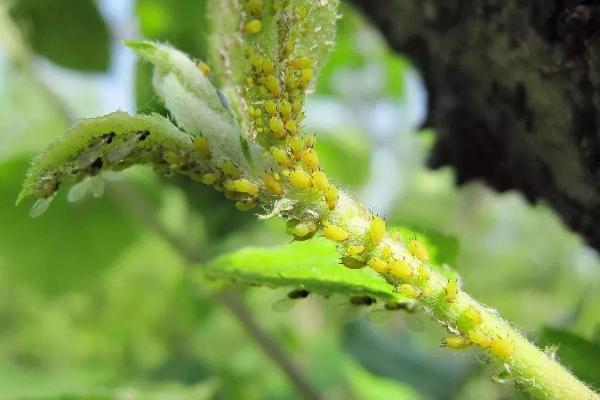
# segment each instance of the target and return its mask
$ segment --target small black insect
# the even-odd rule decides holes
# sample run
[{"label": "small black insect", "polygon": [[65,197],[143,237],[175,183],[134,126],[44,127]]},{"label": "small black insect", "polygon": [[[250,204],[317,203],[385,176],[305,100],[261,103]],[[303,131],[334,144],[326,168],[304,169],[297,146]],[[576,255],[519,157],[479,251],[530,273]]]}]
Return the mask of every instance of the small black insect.
[{"label": "small black insect", "polygon": [[97,174],[102,168],[103,166],[103,161],[101,157],[99,157],[94,160],[94,161],[90,166],[90,173],[93,175]]},{"label": "small black insect", "polygon": [[308,297],[310,294],[310,292],[308,290],[304,289],[295,289],[288,293],[287,297],[290,299],[300,299]]},{"label": "small black insect", "polygon": [[116,134],[115,132],[110,132],[103,135],[102,134],[102,139],[104,142],[104,143],[108,144],[112,143],[113,139],[115,138]]},{"label": "small black insect", "polygon": [[138,137],[139,141],[143,141],[150,135],[150,131],[146,130],[138,133],[139,136]]},{"label": "small black insect", "polygon": [[369,306],[374,304],[378,301],[374,298],[369,296],[354,296],[350,298],[350,303],[354,305],[365,306]]}]

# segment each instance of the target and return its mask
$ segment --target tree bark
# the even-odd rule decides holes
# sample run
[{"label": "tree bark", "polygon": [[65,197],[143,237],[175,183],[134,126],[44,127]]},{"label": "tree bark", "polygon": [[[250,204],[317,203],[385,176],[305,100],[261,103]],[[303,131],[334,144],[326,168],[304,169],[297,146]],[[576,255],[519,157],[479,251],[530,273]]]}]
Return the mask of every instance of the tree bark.
[{"label": "tree bark", "polygon": [[600,0],[466,0],[454,1],[432,0],[352,0],[379,29],[393,49],[410,57],[424,77],[429,95],[429,116],[426,124],[437,131],[437,140],[429,160],[430,167],[454,166],[459,184],[480,178],[499,191],[514,189],[520,191],[531,201],[546,200],[573,230],[580,233],[595,249],[600,249]]}]

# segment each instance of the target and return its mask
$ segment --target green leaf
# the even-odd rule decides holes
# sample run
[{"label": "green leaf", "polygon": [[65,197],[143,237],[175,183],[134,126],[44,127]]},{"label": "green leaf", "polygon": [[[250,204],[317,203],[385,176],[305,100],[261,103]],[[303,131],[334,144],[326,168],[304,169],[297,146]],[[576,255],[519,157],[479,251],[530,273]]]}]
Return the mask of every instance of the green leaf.
[{"label": "green leaf", "polygon": [[313,239],[305,242],[296,242],[292,244],[273,248],[257,248],[249,247],[220,256],[208,264],[203,270],[209,278],[225,279],[251,285],[265,285],[271,287],[305,288],[309,291],[325,295],[338,294],[353,296],[371,296],[386,301],[390,300],[406,301],[407,299],[394,291],[394,287],[373,271],[368,268],[364,268],[359,270],[349,269],[340,264],[339,255],[332,243],[319,239]]},{"label": "green leaf", "polygon": [[29,197],[50,200],[64,180],[80,180],[86,177],[95,175],[101,170],[121,170],[135,164],[150,164],[160,169],[169,169],[172,162],[164,159],[170,152],[178,152],[192,163],[201,163],[200,157],[193,149],[191,137],[178,129],[168,120],[158,115],[146,116],[140,115],[132,116],[123,112],[116,112],[102,117],[84,120],[74,125],[66,135],[56,140],[40,155],[33,160],[17,202]]},{"label": "green leaf", "polygon": [[31,46],[36,52],[65,67],[87,71],[106,71],[110,63],[110,36],[108,28],[93,0],[18,0],[12,10],[12,15],[22,28]]},{"label": "green leaf", "polygon": [[544,327],[538,337],[537,344],[542,347],[548,347],[557,346],[557,356],[561,363],[563,364],[577,376],[584,381],[593,387],[600,387],[600,370],[598,367],[598,360],[600,360],[600,344],[594,342],[570,332],[550,327]]},{"label": "green leaf", "polygon": [[253,164],[260,170],[267,170],[263,164],[262,151],[256,144],[250,144],[247,153],[241,145],[240,137],[241,131],[229,107],[227,99],[220,93],[187,55],[169,46],[146,41],[126,41],[125,44],[131,48],[143,58],[155,65],[155,70],[153,82],[157,94],[163,98],[167,109],[171,112],[179,126],[192,135],[202,134],[207,137],[216,153],[232,160],[246,170],[251,170]]}]

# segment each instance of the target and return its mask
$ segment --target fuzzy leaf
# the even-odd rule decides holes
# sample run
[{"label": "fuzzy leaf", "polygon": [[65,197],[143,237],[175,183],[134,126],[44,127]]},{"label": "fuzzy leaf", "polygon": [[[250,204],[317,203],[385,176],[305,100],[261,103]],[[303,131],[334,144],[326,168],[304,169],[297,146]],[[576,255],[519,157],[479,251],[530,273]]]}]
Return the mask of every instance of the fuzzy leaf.
[{"label": "fuzzy leaf", "polygon": [[[248,171],[252,165],[261,162],[260,154],[263,152],[255,145],[250,144],[247,150],[242,147],[241,131],[228,104],[227,98],[215,88],[209,80],[187,55],[169,46],[147,41],[126,41],[125,44],[134,50],[141,57],[155,65],[153,84],[158,95],[164,99],[166,107],[172,114],[180,127],[192,135],[197,135],[201,133],[206,136],[217,153],[232,160]],[[262,171],[266,168],[261,166]]]},{"label": "fuzzy leaf", "polygon": [[169,151],[176,152],[189,158],[189,163],[199,163],[200,161],[193,150],[191,136],[180,130],[167,119],[158,115],[145,116],[141,115],[133,116],[123,112],[115,112],[102,117],[84,120],[77,123],[62,137],[51,143],[45,151],[33,160],[30,167],[17,203],[26,198],[50,199],[64,180],[80,180],[87,176],[94,175],[101,170],[120,170],[135,164],[151,164],[158,168],[169,168],[169,163],[163,158]]},{"label": "fuzzy leaf", "polygon": [[404,301],[409,300],[394,291],[394,287],[370,269],[366,268],[358,270],[346,268],[340,264],[339,255],[332,243],[322,240],[314,239],[306,242],[296,242],[292,244],[273,248],[257,248],[249,247],[223,255],[210,262],[204,270],[208,277],[230,280],[252,285],[265,285],[271,287],[302,287],[309,291],[326,295],[337,294],[353,296],[371,296],[386,301]]}]

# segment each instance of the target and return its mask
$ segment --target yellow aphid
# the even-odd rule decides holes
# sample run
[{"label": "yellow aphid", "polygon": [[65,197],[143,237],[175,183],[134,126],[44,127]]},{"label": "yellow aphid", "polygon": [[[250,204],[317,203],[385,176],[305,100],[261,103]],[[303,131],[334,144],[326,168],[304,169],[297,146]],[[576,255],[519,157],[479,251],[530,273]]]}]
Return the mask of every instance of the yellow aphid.
[{"label": "yellow aphid", "polygon": [[463,337],[454,335],[450,335],[442,339],[442,345],[443,347],[447,347],[451,349],[463,349],[468,347],[473,343],[467,338]]},{"label": "yellow aphid", "polygon": [[424,280],[428,280],[431,274],[430,268],[423,264],[420,264],[417,269],[417,272],[420,278],[421,278]]},{"label": "yellow aphid", "polygon": [[252,88],[254,85],[254,79],[251,77],[247,77],[246,80],[246,85],[249,87],[247,88]]},{"label": "yellow aphid", "polygon": [[264,58],[261,64],[261,68],[264,73],[268,75],[272,73],[274,69],[274,62],[271,60],[267,58]]},{"label": "yellow aphid", "polygon": [[288,119],[291,115],[292,110],[292,106],[290,102],[286,100],[283,100],[279,105],[279,111],[284,119]]},{"label": "yellow aphid", "polygon": [[445,289],[446,295],[446,300],[450,302],[454,302],[456,298],[459,290],[458,284],[458,281],[455,279],[451,280],[449,280]]},{"label": "yellow aphid", "polygon": [[257,200],[255,199],[248,200],[244,199],[242,200],[238,200],[235,204],[236,208],[241,211],[245,211],[249,210],[253,208],[257,205]]},{"label": "yellow aphid", "polygon": [[281,119],[277,117],[272,117],[269,122],[269,126],[272,131],[277,137],[282,137],[280,136],[285,135],[284,129],[284,125]]},{"label": "yellow aphid", "polygon": [[285,123],[285,127],[287,131],[294,135],[297,133],[298,129],[296,122],[293,120],[289,120]]},{"label": "yellow aphid", "polygon": [[322,171],[319,170],[314,172],[313,171],[312,176],[313,184],[319,191],[324,192],[328,189],[329,185],[328,179],[326,174]]},{"label": "yellow aphid", "polygon": [[262,0],[249,0],[247,4],[248,9],[252,14],[258,18],[261,18],[263,13],[263,4]]},{"label": "yellow aphid", "polygon": [[410,298],[417,298],[421,296],[421,291],[417,288],[409,284],[403,284],[399,286],[398,291],[402,294]]},{"label": "yellow aphid", "polygon": [[271,153],[273,156],[276,162],[281,166],[285,168],[289,168],[291,166],[292,162],[286,151],[282,149],[275,146],[272,146],[270,149]]},{"label": "yellow aphid", "polygon": [[245,26],[245,30],[246,32],[254,34],[259,33],[262,29],[262,23],[260,20],[254,19],[246,24]]},{"label": "yellow aphid", "polygon": [[283,193],[283,186],[276,175],[272,173],[265,173],[264,178],[263,176],[263,181],[267,189],[272,193],[278,196],[282,195]]},{"label": "yellow aphid", "polygon": [[221,180],[222,176],[221,172],[220,171],[216,171],[216,172],[207,173],[203,175],[201,180],[204,184],[208,185],[212,185]]},{"label": "yellow aphid", "polygon": [[316,138],[314,134],[309,134],[304,137],[305,146],[313,149],[316,143]]},{"label": "yellow aphid", "polygon": [[289,180],[291,185],[297,188],[306,188],[311,186],[311,176],[307,172],[300,168],[297,168],[291,172],[289,176]]},{"label": "yellow aphid", "polygon": [[409,241],[407,246],[409,251],[412,255],[418,259],[423,262],[428,262],[429,258],[429,255],[427,250],[425,246],[420,242],[415,239],[413,239]]},{"label": "yellow aphid", "polygon": [[385,221],[378,216],[374,216],[371,220],[368,232],[369,237],[374,245],[378,245],[384,237],[385,233]]},{"label": "yellow aphid", "polygon": [[491,338],[482,332],[478,330],[469,330],[468,332],[468,336],[471,341],[480,347],[485,348],[490,347],[492,340]]},{"label": "yellow aphid", "polygon": [[310,83],[314,76],[314,70],[311,68],[307,68],[302,70],[300,77],[300,82],[302,86],[306,86]]},{"label": "yellow aphid", "polygon": [[345,256],[341,258],[341,260],[342,264],[348,268],[353,269],[360,269],[364,267],[365,267],[365,262],[362,260],[353,257],[347,256]]},{"label": "yellow aphid", "polygon": [[197,136],[194,138],[193,145],[194,149],[204,158],[210,158],[211,154],[210,151],[210,147],[208,141],[205,137],[201,136]]},{"label": "yellow aphid", "polygon": [[268,75],[265,81],[265,85],[271,94],[271,95],[276,97],[280,95],[281,94],[281,90],[279,84],[279,82],[276,77],[272,75]]},{"label": "yellow aphid", "polygon": [[359,255],[363,253],[365,249],[365,246],[361,245],[351,245],[353,246],[349,246],[347,250],[347,254],[351,256],[355,256]]},{"label": "yellow aphid", "polygon": [[232,162],[228,160],[223,160],[219,165],[221,169],[225,175],[235,179],[239,178],[241,176],[241,172],[239,168]]},{"label": "yellow aphid", "polygon": [[318,169],[319,164],[319,160],[317,152],[312,148],[306,148],[302,153],[301,159],[304,166],[304,167],[310,171],[314,171]]},{"label": "yellow aphid", "polygon": [[368,265],[374,270],[379,273],[380,273],[384,274],[389,272],[390,271],[389,266],[390,265],[383,260],[379,258],[375,257],[376,258],[372,258],[368,261]]},{"label": "yellow aphid", "polygon": [[349,235],[344,229],[335,225],[326,225],[323,229],[323,234],[327,239],[340,242],[348,239]]},{"label": "yellow aphid", "polygon": [[304,147],[304,143],[302,139],[297,136],[293,136],[289,138],[288,142],[292,151],[292,154],[296,160],[300,160],[302,155],[302,152]]},{"label": "yellow aphid", "polygon": [[262,60],[259,56],[253,55],[250,58],[250,62],[253,67],[258,70],[259,69],[261,68],[262,64]]},{"label": "yellow aphid", "polygon": [[308,68],[312,66],[312,60],[308,57],[300,57],[298,58],[294,58],[289,60],[288,62],[288,66],[292,69],[303,69]]},{"label": "yellow aphid", "polygon": [[409,279],[413,274],[412,267],[403,260],[390,259],[389,263],[390,267],[390,272],[396,277],[400,279]]},{"label": "yellow aphid", "polygon": [[512,342],[510,342],[507,338],[495,337],[491,341],[489,348],[491,353],[498,358],[505,359],[511,356],[514,350],[514,346]]},{"label": "yellow aphid", "polygon": [[211,72],[210,67],[209,65],[201,61],[198,61],[197,66],[200,71],[206,76],[208,76],[210,73]]},{"label": "yellow aphid", "polygon": [[299,100],[295,101],[294,101],[292,105],[292,108],[295,113],[299,113],[302,109],[303,103],[302,105],[302,101],[297,101]]},{"label": "yellow aphid", "polygon": [[465,310],[464,314],[466,318],[467,318],[475,324],[480,324],[482,321],[482,317],[480,313],[474,308],[473,307],[469,307]]},{"label": "yellow aphid", "polygon": [[269,116],[273,117],[274,116],[277,114],[277,107],[275,102],[271,100],[269,100],[265,102],[265,110]]},{"label": "yellow aphid", "polygon": [[326,200],[329,210],[333,210],[336,207],[338,199],[338,192],[336,187],[330,184],[325,193]]},{"label": "yellow aphid", "polygon": [[233,181],[233,189],[235,192],[248,194],[252,196],[257,196],[260,191],[260,186],[255,183],[248,180],[248,179],[243,178]]},{"label": "yellow aphid", "polygon": [[387,258],[391,257],[393,254],[393,252],[390,246],[385,246],[382,251],[382,255]]},{"label": "yellow aphid", "polygon": [[295,226],[293,230],[293,233],[294,237],[298,239],[307,237],[308,236],[313,234],[316,230],[316,226],[313,222],[309,222],[307,223],[300,223]]}]

